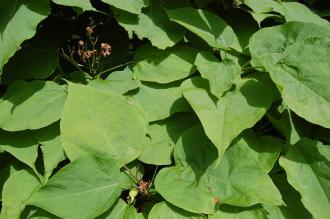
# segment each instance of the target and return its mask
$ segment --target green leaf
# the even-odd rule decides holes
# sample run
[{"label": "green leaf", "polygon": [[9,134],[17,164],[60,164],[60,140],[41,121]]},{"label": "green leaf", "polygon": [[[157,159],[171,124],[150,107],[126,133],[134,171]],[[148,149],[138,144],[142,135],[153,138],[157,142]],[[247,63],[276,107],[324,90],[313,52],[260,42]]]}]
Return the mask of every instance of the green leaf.
[{"label": "green leaf", "polygon": [[312,215],[306,210],[301,202],[301,197],[297,191],[287,182],[285,174],[274,174],[273,176],[272,174],[272,179],[277,187],[280,191],[282,195],[285,206],[280,206],[268,205],[264,204],[263,207],[266,211],[269,219],[288,219],[286,218],[295,219],[300,219],[302,218],[307,219],[311,219]]},{"label": "green leaf", "polygon": [[278,131],[284,136],[289,144],[294,144],[298,142],[301,138],[305,136],[305,137],[309,136],[310,128],[310,127],[306,120],[304,120],[295,114],[289,109],[287,109],[281,115],[277,115],[276,116],[277,112],[271,112],[271,111],[267,113],[267,117]]},{"label": "green leaf", "polygon": [[66,157],[63,149],[61,140],[59,123],[54,123],[54,124],[39,130],[35,130],[33,133],[34,138],[41,144],[41,148],[43,155],[43,160],[45,171],[45,176],[46,180],[50,177],[53,171],[61,161],[65,160]]},{"label": "green leaf", "polygon": [[194,62],[197,54],[197,50],[183,45],[178,45],[172,48],[169,48],[165,50],[160,50],[147,44],[147,45],[142,47],[136,52],[135,57],[136,63],[133,69],[133,73],[136,74],[137,78],[142,81],[145,81],[161,83],[168,83],[182,79],[187,77],[194,72]]},{"label": "green leaf", "polygon": [[138,16],[127,13],[121,11],[117,11],[117,19],[120,25],[124,27],[128,32],[131,37],[133,32],[141,39],[146,38],[150,41],[152,45],[161,49],[165,49],[173,46],[181,40],[183,39],[185,31],[181,26],[169,20],[168,16],[158,1],[152,0],[151,5],[144,13],[140,13]]},{"label": "green leaf", "polygon": [[198,116],[204,128],[206,134],[212,142],[218,148],[219,160],[221,158],[233,139],[239,135],[242,131],[253,126],[265,113],[268,107],[270,106],[272,99],[270,90],[265,85],[258,81],[245,79],[240,82],[235,90],[229,92],[215,103],[214,101],[207,91],[208,87],[204,80],[200,78],[194,78],[187,80],[180,86],[184,96]]},{"label": "green leaf", "polygon": [[[201,127],[196,127],[188,130],[184,133],[176,145],[174,154],[176,166],[162,169],[157,175],[155,181],[155,186],[158,192],[169,202],[188,211],[199,213],[211,214],[215,213],[218,204],[229,204],[237,206],[250,206],[259,203],[267,203],[276,205],[280,205],[282,202],[280,194],[272,182],[263,166],[265,162],[260,160],[261,156],[265,160],[277,160],[273,158],[278,156],[278,152],[265,151],[265,154],[260,154],[262,146],[256,148],[256,145],[262,144],[252,132],[247,132],[232,145],[227,151],[221,162],[217,166],[215,149],[210,141],[204,136]],[[271,156],[264,155],[271,152]],[[244,183],[241,182],[244,178]]]},{"label": "green leaf", "polygon": [[148,6],[149,4],[149,0],[119,0],[121,1],[115,0],[102,0],[102,1],[111,5],[119,9],[127,11],[134,14],[140,14],[142,9],[143,8]]},{"label": "green leaf", "polygon": [[136,80],[92,80],[88,85],[92,87],[101,91],[119,94],[120,95],[127,93],[129,91],[136,89],[141,85],[140,81]]},{"label": "green leaf", "polygon": [[38,142],[33,138],[32,133],[27,131],[17,132],[8,132],[0,130],[0,145],[4,151],[6,151],[11,154],[19,160],[24,163],[30,167],[37,173],[37,171],[35,167],[35,162],[37,158],[38,154]]},{"label": "green leaf", "polygon": [[176,207],[166,202],[162,202],[155,204],[151,210],[148,216],[149,219],[166,219],[170,218],[181,219],[203,219],[207,217],[193,213],[192,213]]},{"label": "green leaf", "polygon": [[142,152],[139,157],[139,160],[145,163],[157,165],[168,165],[172,163],[172,152],[177,141],[181,134],[187,129],[197,124],[198,124],[198,120],[190,114],[186,113],[180,113],[172,116],[168,119],[151,124],[148,129],[148,141],[143,147]]},{"label": "green leaf", "polygon": [[246,5],[254,11],[254,12],[259,13],[263,13],[276,12],[282,14],[282,9],[278,2],[274,0],[239,0],[241,3]]},{"label": "green leaf", "polygon": [[297,21],[311,23],[330,28],[330,23],[326,20],[321,18],[309,9],[309,8],[302,4],[297,2],[281,2],[281,4],[283,8],[283,14],[287,22],[293,21]]},{"label": "green leaf", "polygon": [[[1,76],[1,82],[6,84],[10,84],[14,81],[20,80],[41,79],[47,78],[54,72],[57,67],[59,63],[59,58],[57,48],[52,47],[48,45],[40,45],[36,42],[27,45],[19,50],[9,61],[3,68],[3,72]],[[21,67],[24,66],[24,68]]]},{"label": "green leaf", "polygon": [[29,171],[24,169],[13,174],[9,177],[5,184],[3,188],[2,199],[2,208],[0,216],[1,219],[19,219],[21,212],[25,209],[26,202],[31,195],[36,189],[37,187],[41,185],[38,179]]},{"label": "green leaf", "polygon": [[[173,83],[164,85],[160,84],[152,83],[144,83],[140,86],[139,91],[132,97],[139,102],[146,113],[149,121],[155,121],[165,119],[177,112],[185,112],[190,110],[189,104],[186,101],[182,96],[178,83]],[[149,104],[154,103],[156,104]]]},{"label": "green leaf", "polygon": [[186,28],[197,35],[209,44],[211,47],[224,49],[227,50],[233,49],[242,52],[242,48],[241,48],[236,35],[231,27],[223,20],[217,15],[205,10],[189,8],[187,7],[185,8],[173,9],[167,11],[170,20],[174,21]]},{"label": "green leaf", "polygon": [[0,4],[0,74],[5,63],[7,63],[10,57],[12,57],[19,47],[20,44],[25,40],[31,38],[35,34],[37,25],[48,15],[49,11],[48,1],[26,0],[3,0]]},{"label": "green leaf", "polygon": [[310,211],[315,218],[327,218],[330,211],[330,174],[330,148],[319,142],[304,138],[295,145],[290,147],[288,154],[284,157],[280,158],[280,164],[285,170],[287,174],[288,182],[300,193],[302,202],[306,208]]},{"label": "green leaf", "polygon": [[265,28],[259,31],[251,38],[250,45],[250,49],[253,59],[253,64],[262,66],[269,72],[272,79],[280,89],[284,101],[296,114],[311,122],[322,126],[328,128],[330,127],[330,90],[327,88],[330,81],[330,73],[327,69],[330,64],[330,60],[327,58],[330,50],[329,30],[313,24],[296,22],[291,22],[280,26]]},{"label": "green leaf", "polygon": [[146,129],[145,120],[135,103],[130,101],[122,96],[115,94],[102,92],[93,88],[87,86],[69,83],[69,94],[66,102],[61,120],[61,130],[63,147],[70,160],[74,160],[80,155],[86,153],[102,157],[107,157],[117,161],[121,166],[137,158],[141,152],[141,146],[145,143]]},{"label": "green leaf", "polygon": [[240,66],[233,61],[228,59],[226,59],[220,62],[210,53],[202,52],[197,55],[196,59],[195,64],[197,68],[201,74],[201,77],[206,79],[209,81],[211,93],[217,97],[221,98],[224,92],[230,89],[231,87],[238,78],[240,78],[241,69]]},{"label": "green leaf", "polygon": [[56,174],[43,186],[31,196],[27,203],[41,208],[61,218],[82,219],[87,219],[94,218],[100,215],[110,208],[115,203],[121,192],[120,178],[122,177],[118,167],[113,160],[103,160],[99,158],[83,155],[68,165],[63,168]]},{"label": "green leaf", "polygon": [[92,5],[91,6],[90,0],[78,0],[80,1],[74,0],[51,0],[55,3],[61,5],[76,7],[78,7],[82,9],[83,11],[87,11],[91,10],[91,11],[95,10]]},{"label": "green leaf", "polygon": [[137,212],[133,205],[129,205],[125,203],[122,199],[118,199],[117,203],[107,212],[101,216],[96,219],[142,219],[144,218],[141,213],[137,213]]},{"label": "green leaf", "polygon": [[21,214],[21,215],[20,219],[60,219],[60,218],[48,212],[36,207],[32,206],[27,206]]},{"label": "green leaf", "polygon": [[18,81],[10,85],[4,97],[0,101],[0,114],[2,115],[0,118],[0,128],[9,131],[17,131],[29,129],[38,129],[47,126],[56,121],[59,120],[66,97],[66,92],[64,88],[51,81],[43,82],[45,81],[34,81],[30,82]]},{"label": "green leaf", "polygon": [[259,206],[255,206],[247,208],[236,207],[227,205],[222,205],[219,209],[215,214],[211,215],[208,216],[209,219],[268,219],[267,215],[266,217],[266,212]]}]

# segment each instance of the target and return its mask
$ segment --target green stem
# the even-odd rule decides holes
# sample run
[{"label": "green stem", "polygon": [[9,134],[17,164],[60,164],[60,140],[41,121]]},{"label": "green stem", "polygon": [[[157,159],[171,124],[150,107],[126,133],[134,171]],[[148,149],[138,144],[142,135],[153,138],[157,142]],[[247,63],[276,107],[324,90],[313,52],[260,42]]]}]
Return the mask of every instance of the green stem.
[{"label": "green stem", "polygon": [[134,63],[133,61],[129,61],[129,62],[124,63],[110,68],[103,71],[98,74],[96,78],[99,78],[104,74],[111,71],[124,66]]},{"label": "green stem", "polygon": [[61,57],[62,56],[64,58],[76,67],[79,71],[84,72],[79,66],[77,63],[64,53],[64,50],[63,53],[59,53]]},{"label": "green stem", "polygon": [[132,175],[130,170],[126,165],[122,166],[127,170],[125,171],[124,171],[134,182],[134,183],[138,184],[139,182],[139,180]]},{"label": "green stem", "polygon": [[153,183],[158,170],[158,166],[156,166],[156,167],[153,174],[150,184],[148,190],[150,190],[150,187],[151,189]]}]

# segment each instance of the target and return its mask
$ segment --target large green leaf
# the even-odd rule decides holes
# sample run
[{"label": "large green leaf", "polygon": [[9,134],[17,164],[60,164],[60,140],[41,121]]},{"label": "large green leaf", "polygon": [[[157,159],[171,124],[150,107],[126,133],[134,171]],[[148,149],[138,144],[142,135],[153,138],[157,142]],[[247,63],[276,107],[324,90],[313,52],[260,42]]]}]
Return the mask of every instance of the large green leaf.
[{"label": "large green leaf", "polygon": [[144,81],[163,83],[168,83],[182,79],[188,77],[194,70],[193,66],[197,54],[197,50],[183,45],[179,45],[165,50],[160,50],[156,48],[148,45],[142,47],[136,52],[135,57],[136,63],[133,70],[139,80]]},{"label": "large green leaf", "polygon": [[178,23],[197,35],[204,40],[211,46],[215,48],[219,48],[227,50],[234,49],[240,52],[243,51],[236,36],[232,28],[223,20],[217,15],[205,10],[189,8],[187,7],[185,8],[173,9],[167,11],[170,19]]},{"label": "large green leaf", "polygon": [[180,83],[173,83],[164,85],[160,84],[152,83],[144,83],[140,86],[139,90],[133,97],[139,102],[146,113],[149,121],[155,121],[165,119],[177,112],[184,112],[190,110],[190,106],[183,97],[179,87]]},{"label": "large green leaf", "polygon": [[207,91],[208,87],[207,83],[202,78],[193,78],[185,81],[181,86],[182,93],[198,116],[204,128],[206,134],[218,150],[219,158],[220,159],[231,142],[236,137],[244,130],[251,127],[264,115],[272,100],[271,92],[265,85],[258,81],[252,80],[243,80],[239,83],[234,91],[230,91],[216,102],[215,102]]},{"label": "large green leaf", "polygon": [[34,81],[30,82],[18,81],[10,85],[4,97],[0,101],[0,128],[9,131],[17,131],[29,129],[38,129],[47,126],[56,121],[59,120],[66,97],[66,92],[64,88],[51,81],[43,82],[45,81]]},{"label": "large green leaf", "polygon": [[118,167],[113,160],[105,160],[87,155],[83,155],[68,165],[63,168],[44,185],[31,196],[27,203],[31,205],[37,206],[61,218],[82,219],[87,219],[94,218],[100,215],[110,208],[116,201],[120,195],[121,191],[121,179],[122,177]]},{"label": "large green leaf", "polygon": [[312,214],[316,218],[324,219],[328,218],[330,210],[330,148],[319,142],[305,138],[290,148],[288,154],[280,159],[280,165],[286,170],[288,181],[301,195],[301,200],[304,205]]},{"label": "large green leaf", "polygon": [[37,188],[37,187],[41,185],[38,179],[32,173],[27,170],[21,170],[11,175],[6,182],[3,188],[2,201],[2,208],[0,216],[1,219],[19,219],[22,211],[24,210],[26,203],[25,203],[31,195]]},{"label": "large green leaf", "polygon": [[124,10],[134,14],[140,14],[142,9],[143,8],[149,5],[149,0],[119,0],[121,1],[115,0],[102,0],[102,1],[111,5],[122,10]]},{"label": "large green leaf", "polygon": [[211,93],[217,97],[221,98],[224,92],[230,89],[234,82],[239,78],[241,70],[240,66],[233,61],[228,59],[226,59],[220,62],[210,53],[202,52],[197,55],[196,59],[195,64],[197,68],[201,74],[201,76],[209,81]]},{"label": "large green leaf", "polygon": [[100,91],[90,87],[71,83],[69,86],[69,94],[66,102],[61,120],[61,130],[63,147],[70,160],[74,160],[80,155],[86,153],[102,157],[108,157],[117,161],[121,166],[137,158],[141,152],[141,146],[145,143],[146,129],[145,120],[135,103],[130,101],[122,96],[112,93]]},{"label": "large green leaf", "polygon": [[36,160],[38,155],[38,142],[33,138],[32,133],[27,131],[17,132],[8,132],[0,130],[0,145],[3,150],[6,151],[11,154],[19,160],[24,163],[30,167],[36,172],[35,163]]},{"label": "large green leaf", "polygon": [[151,210],[148,216],[148,219],[166,219],[170,218],[181,219],[202,219],[206,218],[205,216],[192,213],[176,207],[166,202],[162,202],[155,204]]},{"label": "large green leaf", "polygon": [[45,173],[44,174],[46,180],[50,177],[53,171],[61,161],[65,160],[65,156],[61,141],[60,130],[59,123],[54,123],[54,124],[39,130],[34,130],[33,135],[37,141],[41,144],[41,149],[43,156],[43,161]]},{"label": "large green leaf", "polygon": [[266,215],[266,213],[263,208],[259,206],[255,206],[247,208],[243,208],[226,205],[222,206],[221,206],[215,214],[211,215],[208,216],[209,219],[269,219]]},{"label": "large green leaf", "polygon": [[328,69],[330,65],[330,61],[328,57],[330,53],[330,30],[314,24],[297,22],[291,22],[280,26],[265,28],[259,31],[251,38],[250,45],[250,49],[253,60],[252,63],[256,66],[262,66],[269,72],[271,77],[280,89],[283,98],[286,104],[298,115],[313,123],[329,128],[330,126],[330,90],[327,88],[330,81],[330,73]]},{"label": "large green leaf", "polygon": [[[162,169],[158,174],[155,181],[155,185],[158,192],[169,202],[179,207],[192,212],[211,214],[215,213],[217,205],[220,203],[238,206],[250,206],[259,203],[267,203],[277,205],[282,203],[280,194],[272,182],[264,168],[265,159],[269,163],[274,161],[278,155],[280,148],[277,151],[264,149],[261,141],[251,132],[246,133],[234,143],[227,151],[221,162],[217,166],[216,157],[216,152],[210,141],[206,137],[200,127],[196,127],[188,130],[184,133],[176,145],[174,154],[175,156],[176,166]],[[262,149],[265,153],[260,153]],[[271,154],[270,157],[267,153]]]},{"label": "large green leaf", "polygon": [[48,15],[49,11],[49,1],[27,0],[2,0],[0,4],[0,74],[4,65],[4,64],[8,62],[9,58],[14,55],[18,48],[21,43],[25,40],[31,38],[35,34],[37,25]]},{"label": "large green leaf", "polygon": [[139,160],[145,163],[157,165],[168,165],[172,163],[172,152],[176,143],[178,139],[185,130],[197,124],[198,124],[198,120],[190,114],[186,113],[180,113],[176,114],[165,120],[156,122],[151,124],[148,129],[148,139],[147,143],[143,147],[142,152],[139,157]]}]

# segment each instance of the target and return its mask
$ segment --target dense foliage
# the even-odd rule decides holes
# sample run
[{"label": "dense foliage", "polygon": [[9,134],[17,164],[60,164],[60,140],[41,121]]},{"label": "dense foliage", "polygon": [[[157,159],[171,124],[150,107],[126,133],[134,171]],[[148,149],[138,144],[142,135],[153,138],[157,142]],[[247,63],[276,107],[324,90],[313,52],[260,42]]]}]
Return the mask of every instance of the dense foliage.
[{"label": "dense foliage", "polygon": [[200,218],[221,219],[239,218],[278,219],[282,218],[295,219],[327,219],[330,214],[330,38],[329,10],[325,0],[286,1],[262,0],[51,0],[0,0],[0,173],[1,219],[63,218],[68,219]]}]

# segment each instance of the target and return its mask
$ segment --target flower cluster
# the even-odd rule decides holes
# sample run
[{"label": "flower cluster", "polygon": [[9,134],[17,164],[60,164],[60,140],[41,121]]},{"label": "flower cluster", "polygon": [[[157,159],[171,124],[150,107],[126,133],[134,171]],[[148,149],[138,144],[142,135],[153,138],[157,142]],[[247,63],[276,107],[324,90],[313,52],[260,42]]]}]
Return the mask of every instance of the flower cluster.
[{"label": "flower cluster", "polygon": [[[98,43],[98,37],[93,37],[93,35],[94,31],[93,26],[87,26],[85,30],[87,38],[87,40],[79,40],[77,44],[77,46],[73,46],[72,48],[68,47],[70,55],[66,55],[64,51],[65,50],[62,50],[63,54],[63,56],[71,62],[75,63],[76,66],[87,67],[85,68],[89,69],[90,73],[95,74],[98,72],[100,65],[100,60],[103,56],[105,58],[111,55],[111,45],[107,43],[103,42],[102,43]],[[79,58],[82,63],[76,62],[75,59],[76,55],[74,54],[77,54]]]}]

